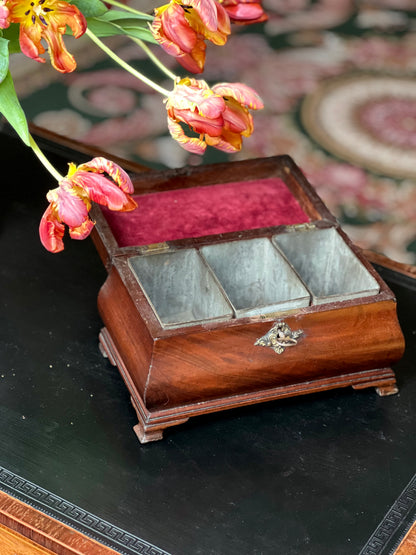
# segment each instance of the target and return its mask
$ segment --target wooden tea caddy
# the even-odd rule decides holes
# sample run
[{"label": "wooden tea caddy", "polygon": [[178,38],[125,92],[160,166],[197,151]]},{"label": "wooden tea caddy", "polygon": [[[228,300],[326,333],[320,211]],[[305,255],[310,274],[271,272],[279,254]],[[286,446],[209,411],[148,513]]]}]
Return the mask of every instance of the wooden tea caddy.
[{"label": "wooden tea caddy", "polygon": [[286,155],[268,158],[164,171],[155,171],[132,174],[139,209],[132,213],[111,213],[96,206],[92,211],[97,224],[92,237],[109,274],[98,295],[98,308],[105,327],[100,332],[100,348],[113,365],[117,366],[128,388],[138,419],[135,431],[141,443],[162,439],[164,428],[185,422],[193,416],[275,399],[348,386],[358,389],[374,387],[381,396],[397,392],[395,375],[390,367],[403,355],[404,339],[397,319],[394,295],[373,268],[350,241],[291,158]]}]

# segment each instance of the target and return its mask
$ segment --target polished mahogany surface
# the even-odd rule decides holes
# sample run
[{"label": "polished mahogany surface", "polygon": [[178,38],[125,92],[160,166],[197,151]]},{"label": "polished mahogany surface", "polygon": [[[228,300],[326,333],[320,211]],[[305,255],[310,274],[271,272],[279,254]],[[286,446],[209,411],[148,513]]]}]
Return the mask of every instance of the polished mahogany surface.
[{"label": "polished mahogany surface", "polygon": [[[67,241],[64,253],[55,256],[43,250],[37,235],[38,222],[46,206],[45,192],[55,185],[26,148],[9,136],[0,136],[1,151],[7,152],[8,177],[3,177],[0,236],[2,263],[0,275],[1,306],[0,361],[0,426],[1,430],[0,465],[33,484],[132,535],[175,555],[307,554],[316,555],[356,555],[414,474],[416,367],[415,281],[380,269],[398,299],[398,313],[407,343],[405,355],[394,367],[400,394],[381,398],[372,390],[354,391],[350,388],[281,400],[192,419],[187,423],[167,431],[164,441],[141,446],[132,429],[137,420],[128,393],[117,370],[102,356],[98,348],[98,335],[102,325],[96,308],[97,296],[107,274],[91,241]],[[52,156],[64,172],[67,161],[61,154]]]},{"label": "polished mahogany surface", "polygon": [[53,518],[23,502],[5,493],[0,490],[0,547],[2,555],[117,555],[117,552],[83,534],[71,527],[66,526],[58,519]]}]

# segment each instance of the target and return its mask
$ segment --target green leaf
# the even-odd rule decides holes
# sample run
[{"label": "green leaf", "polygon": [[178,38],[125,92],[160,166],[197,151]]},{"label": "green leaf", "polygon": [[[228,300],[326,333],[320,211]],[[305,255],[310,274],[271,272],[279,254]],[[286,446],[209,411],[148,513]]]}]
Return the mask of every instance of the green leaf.
[{"label": "green leaf", "polygon": [[8,45],[9,41],[8,40],[4,38],[0,38],[0,82],[2,82],[6,76],[8,71],[9,65],[9,50]]},{"label": "green leaf", "polygon": [[108,37],[110,36],[124,34],[120,28],[116,25],[110,22],[102,21],[100,19],[93,17],[87,18],[88,29],[93,32],[96,36],[101,37]]},{"label": "green leaf", "polygon": [[147,42],[156,43],[157,42],[154,38],[148,27],[147,22],[142,21],[140,25],[138,21],[130,18],[120,19],[115,19],[116,22],[106,21],[101,18],[88,18],[87,21],[89,30],[99,37],[108,37],[116,35],[125,35],[141,39]]},{"label": "green leaf", "polygon": [[86,18],[91,17],[101,16],[109,10],[104,3],[99,0],[70,0],[72,4],[78,7],[78,8]]},{"label": "green leaf", "polygon": [[19,36],[20,24],[16,23],[12,23],[8,28],[3,30],[2,34],[3,38],[7,39],[9,42],[8,48],[10,54],[15,53],[20,53],[21,51],[19,40]]},{"label": "green leaf", "polygon": [[115,23],[126,35],[136,37],[134,38],[139,38],[148,42],[157,43],[153,36],[151,32],[147,21],[143,21],[139,22],[131,18],[127,17],[122,19],[117,19]]},{"label": "green leaf", "polygon": [[153,21],[154,17],[151,15],[143,13],[136,13],[136,14],[124,11],[116,10],[110,10],[98,18],[102,20],[109,21],[130,20],[133,22],[137,20]]},{"label": "green leaf", "polygon": [[132,37],[143,40],[144,41],[155,44],[158,44],[156,40],[153,36],[151,32],[148,28],[143,28],[136,27],[132,28],[125,28],[124,30],[126,35]]},{"label": "green leaf", "polygon": [[14,84],[9,70],[6,75],[6,76],[0,84],[0,112],[8,121],[25,144],[29,146],[30,143],[28,125],[26,117],[17,97],[14,86]]}]

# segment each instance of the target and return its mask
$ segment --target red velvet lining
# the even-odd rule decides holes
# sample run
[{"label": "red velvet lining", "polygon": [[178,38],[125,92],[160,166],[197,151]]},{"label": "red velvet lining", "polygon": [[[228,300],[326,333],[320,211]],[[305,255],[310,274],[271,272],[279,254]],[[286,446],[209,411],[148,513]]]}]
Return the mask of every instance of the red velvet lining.
[{"label": "red velvet lining", "polygon": [[237,182],[161,192],[133,196],[140,207],[134,211],[126,213],[112,212],[103,207],[103,212],[115,238],[119,246],[137,246],[173,240],[281,225],[289,225],[308,222],[309,219],[283,181],[277,177],[243,182]]}]

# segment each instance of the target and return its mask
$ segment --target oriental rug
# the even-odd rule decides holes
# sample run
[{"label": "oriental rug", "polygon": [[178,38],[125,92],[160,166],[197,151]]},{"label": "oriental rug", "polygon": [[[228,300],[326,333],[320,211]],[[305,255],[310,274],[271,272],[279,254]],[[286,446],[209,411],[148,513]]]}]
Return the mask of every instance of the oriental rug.
[{"label": "oriental rug", "polygon": [[[249,27],[233,26],[233,33],[225,47],[208,47],[206,68],[202,77],[210,83],[241,81],[254,87],[264,100],[265,110],[254,114],[255,130],[235,159],[289,154],[301,168],[333,214],[337,216],[350,237],[361,247],[382,253],[394,260],[412,265],[416,264],[416,7],[415,0],[263,0],[269,19],[266,23]],[[193,165],[228,160],[226,155],[212,149],[203,158],[187,153],[168,136],[165,109],[160,96],[104,59],[85,36],[69,45],[77,58],[79,71],[64,76],[31,60],[19,61],[12,70],[23,105],[35,124],[76,140],[99,147],[110,153],[157,168]],[[124,59],[168,88],[173,87],[134,44],[123,39],[112,42],[113,49]],[[129,3],[149,12],[158,4],[150,0],[133,0]],[[184,71],[162,53],[163,62],[183,77]]]}]

